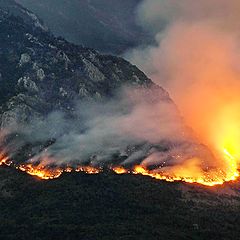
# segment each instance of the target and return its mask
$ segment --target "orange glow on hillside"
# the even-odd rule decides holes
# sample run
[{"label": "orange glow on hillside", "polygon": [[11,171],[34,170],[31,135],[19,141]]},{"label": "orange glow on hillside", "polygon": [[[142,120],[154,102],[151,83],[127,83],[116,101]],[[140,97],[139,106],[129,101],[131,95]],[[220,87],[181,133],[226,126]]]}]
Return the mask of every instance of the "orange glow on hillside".
[{"label": "orange glow on hillside", "polygon": [[[192,159],[185,165],[181,166],[177,166],[172,169],[166,169],[163,171],[160,169],[149,170],[145,167],[140,165],[135,166],[133,169],[127,169],[122,166],[114,167],[110,169],[117,174],[131,174],[147,176],[160,180],[169,181],[167,182],[182,181],[188,183],[196,183],[208,186],[213,186],[222,184],[225,182],[237,180],[240,174],[236,171],[234,175],[227,176],[225,172],[220,169],[216,169],[204,172],[198,168],[196,169],[196,164],[197,159]],[[63,173],[79,172],[83,172],[87,174],[98,174],[104,170],[90,166],[79,166],[75,168],[69,167],[62,168],[60,167],[52,167],[52,168],[41,165],[35,166],[31,164],[23,164],[16,167],[10,160],[8,163],[7,158],[2,158],[1,165],[11,166],[17,169],[30,175],[35,176],[41,179],[47,180],[59,178]],[[226,158],[230,160],[230,165],[233,164],[233,169],[235,169],[234,161],[232,163],[233,157],[225,150]]]}]

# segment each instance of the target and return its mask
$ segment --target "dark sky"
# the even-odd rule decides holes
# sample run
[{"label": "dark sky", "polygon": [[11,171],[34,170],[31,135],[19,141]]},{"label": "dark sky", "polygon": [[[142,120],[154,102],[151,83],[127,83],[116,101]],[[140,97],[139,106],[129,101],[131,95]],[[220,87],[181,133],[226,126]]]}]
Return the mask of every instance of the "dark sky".
[{"label": "dark sky", "polygon": [[31,0],[16,0],[21,4],[38,15],[57,36],[62,36],[72,42],[94,48],[101,51],[119,54],[130,48],[145,42],[148,37],[141,27],[136,24],[136,9],[141,0],[71,0],[39,0],[35,1]]}]

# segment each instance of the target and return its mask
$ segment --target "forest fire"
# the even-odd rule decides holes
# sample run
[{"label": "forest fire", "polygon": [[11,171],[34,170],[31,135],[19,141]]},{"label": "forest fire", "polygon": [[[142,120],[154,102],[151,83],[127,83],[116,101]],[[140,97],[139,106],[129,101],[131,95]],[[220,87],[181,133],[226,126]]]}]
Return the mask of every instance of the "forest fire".
[{"label": "forest fire", "polygon": [[3,159],[1,155],[2,160],[1,158],[0,162],[0,166],[4,165],[6,163],[7,159],[8,158],[4,158],[3,156]]},{"label": "forest fire", "polygon": [[[204,128],[197,128],[197,121],[191,125],[198,135],[200,142],[206,143],[213,154],[213,158],[199,156],[196,152],[197,148],[191,148],[191,158],[187,154],[182,161],[180,152],[173,154],[167,153],[169,157],[173,158],[173,161],[164,165],[160,165],[159,155],[152,153],[138,165],[127,167],[120,163],[116,166],[113,161],[107,168],[115,173],[120,175],[125,174],[142,175],[151,177],[158,180],[162,180],[170,182],[179,181],[190,183],[195,183],[208,186],[220,185],[230,181],[236,181],[239,177],[239,164],[240,154],[238,148],[239,138],[240,140],[239,127],[240,117],[237,113],[236,106],[232,104],[228,105],[221,101],[223,107],[216,108],[214,112],[213,109],[208,115],[201,119],[205,123]],[[4,150],[0,155],[0,166],[6,166],[11,167],[36,177],[47,180],[59,178],[63,173],[82,172],[89,174],[97,174],[104,171],[104,169],[88,165],[75,165],[75,167],[65,161],[58,161],[60,159],[54,155],[50,155],[51,157],[47,157],[47,149],[44,155],[40,159],[34,158],[22,163],[16,163]],[[152,167],[152,159],[157,164]],[[58,165],[59,162],[64,164]],[[97,166],[101,166],[100,162]]]},{"label": "forest fire", "polygon": [[14,168],[18,170],[26,173],[32,176],[35,176],[41,179],[47,180],[59,178],[65,171],[65,173],[78,172],[84,172],[88,174],[96,174],[98,173],[102,170],[100,169],[89,166],[78,166],[75,168],[67,166],[68,167],[50,167],[43,164],[39,164],[37,165],[29,163],[27,164],[20,164],[18,165],[16,164],[3,154],[1,154],[0,157],[0,166],[5,166]]},{"label": "forest fire", "polygon": [[[131,169],[124,168],[123,166],[111,167],[110,166],[110,170],[119,175],[124,174],[131,174],[147,176],[154,178],[154,179],[167,181],[169,182],[180,181],[188,183],[195,183],[208,186],[212,186],[224,184],[225,182],[234,181],[238,179],[239,173],[236,167],[235,161],[233,157],[225,149],[224,151],[226,156],[229,160],[229,167],[232,172],[226,173],[221,169],[217,169],[206,171],[202,171],[200,174],[187,166],[182,166],[180,171],[171,172],[165,171],[165,172],[160,169],[156,169],[150,170],[145,166],[141,165],[137,165]],[[6,157],[2,157],[0,162],[0,166],[5,166],[12,167],[16,169],[26,173],[30,175],[38,177],[40,179],[47,180],[59,178],[63,173],[82,172],[89,174],[97,174],[103,171],[103,169],[90,166],[86,166],[68,167],[50,167],[42,165],[26,164],[21,164],[18,166],[16,165]],[[188,174],[189,171],[192,174]]]},{"label": "forest fire", "polygon": [[39,166],[35,166],[31,164],[26,164],[28,165],[21,165],[16,167],[16,169],[18,169],[21,171],[25,172],[30,175],[38,177],[38,178],[48,180],[58,178],[65,172],[65,173],[78,172],[84,172],[88,174],[96,174],[100,172],[102,170],[89,166],[79,166],[76,168],[69,167],[63,168],[59,167],[51,167]]},{"label": "forest fire", "polygon": [[5,166],[10,166],[11,162],[10,160],[9,162],[9,158],[5,155],[7,154],[1,153],[0,154],[0,166],[7,165]]},{"label": "forest fire", "polygon": [[16,168],[19,169],[21,171],[25,172],[30,175],[39,177],[39,178],[47,180],[57,178],[61,175],[63,171],[62,170],[57,168],[58,169],[48,169],[44,167],[34,166],[30,164],[26,165],[21,165],[18,167]]}]

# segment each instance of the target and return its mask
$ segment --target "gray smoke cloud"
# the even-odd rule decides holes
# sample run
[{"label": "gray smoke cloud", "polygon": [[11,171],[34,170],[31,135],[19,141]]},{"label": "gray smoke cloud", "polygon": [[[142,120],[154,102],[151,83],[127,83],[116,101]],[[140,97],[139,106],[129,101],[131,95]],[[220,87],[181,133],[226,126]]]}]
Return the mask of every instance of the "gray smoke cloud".
[{"label": "gray smoke cloud", "polygon": [[223,30],[227,30],[233,29],[239,32],[239,27],[238,22],[240,17],[239,16],[240,5],[239,1],[235,0],[231,0],[227,1],[223,0],[203,0],[199,1],[185,0],[145,0],[138,6],[138,19],[139,23],[152,31],[159,33],[162,29],[163,26],[167,26],[170,24],[178,22],[190,22],[194,23],[203,22],[208,22],[208,24],[213,25],[217,27],[221,26]]},{"label": "gray smoke cloud", "polygon": [[14,132],[14,140],[14,148],[7,145],[7,149],[11,150],[13,159],[22,151],[26,151],[28,145],[31,144],[30,154],[26,155],[26,159],[21,159],[21,161],[26,162],[36,163],[40,162],[44,165],[69,165],[73,166],[85,164],[95,166],[122,165],[128,166],[141,163],[147,166],[150,165],[171,165],[177,162],[179,164],[196,155],[201,156],[202,154],[211,156],[204,146],[198,144],[197,140],[193,138],[190,130],[186,128],[182,119],[176,107],[170,99],[167,93],[160,88],[156,86],[150,89],[140,88],[135,89],[131,88],[124,89],[121,94],[110,100],[99,102],[76,102],[75,113],[71,115],[61,112],[53,112],[43,119],[34,119],[26,126],[17,126],[15,131],[19,137],[19,141]]},{"label": "gray smoke cloud", "polygon": [[[224,151],[228,150],[235,159],[240,159],[238,144],[240,137],[239,125],[240,119],[239,111],[240,72],[239,62],[240,56],[240,48],[239,39],[240,35],[239,20],[240,2],[236,0],[203,0],[199,1],[185,0],[145,0],[138,6],[138,22],[152,33],[154,37],[155,44],[144,47],[139,47],[128,52],[125,55],[130,61],[142,69],[156,83],[167,89],[178,106],[181,113],[184,117],[186,124],[191,127],[201,142],[207,145],[213,152],[217,159],[218,166],[224,169],[229,169],[229,163],[224,156]],[[206,158],[205,161],[210,162]]]},{"label": "gray smoke cloud", "polygon": [[[217,34],[216,38],[220,39],[222,37],[226,38],[228,34],[230,39],[239,37],[240,29],[238,24],[239,20],[240,3],[236,0],[231,0],[227,1],[223,0],[204,0],[200,1],[184,0],[144,0],[138,7],[137,11],[138,13],[137,22],[147,30],[153,33],[155,41],[155,45],[150,45],[146,47],[140,47],[132,50],[124,55],[133,62],[144,69],[148,73],[152,73],[157,71],[160,64],[156,66],[153,61],[155,60],[161,60],[160,57],[156,59],[156,55],[162,55],[163,58],[170,55],[170,53],[166,52],[166,41],[171,41],[173,37],[180,42],[177,47],[187,47],[191,48],[191,45],[197,50],[204,47],[205,43],[203,41],[203,46],[194,46],[195,38],[194,33],[198,37],[202,35],[208,35],[210,31],[213,35]],[[186,46],[181,45],[181,36],[191,32],[185,39],[187,41]],[[170,42],[168,45],[175,50],[177,42]],[[188,54],[189,50],[184,49],[185,59],[189,58]],[[158,79],[162,85],[164,82],[164,76]],[[162,66],[160,70],[164,72],[164,66],[161,61]]]},{"label": "gray smoke cloud", "polygon": [[[18,136],[13,144],[9,147],[9,141],[7,142],[8,148],[12,150],[14,157],[29,144],[32,150],[26,154],[24,161],[43,162],[47,164],[86,164],[97,165],[120,164],[137,164],[152,165],[168,167],[181,166],[188,168],[190,164],[183,164],[190,162],[194,169],[215,166],[221,167],[219,155],[216,160],[208,149],[198,142],[206,144],[215,150],[222,151],[224,146],[215,144],[223,142],[222,138],[229,132],[236,132],[236,143],[240,137],[237,131],[225,127],[222,115],[230,117],[231,126],[236,122],[240,122],[239,116],[235,117],[232,110],[228,108],[229,98],[232,106],[239,106],[239,89],[240,69],[237,63],[240,55],[238,40],[239,33],[238,22],[240,6],[239,1],[211,0],[194,1],[190,0],[144,0],[138,8],[138,22],[152,33],[155,38],[155,44],[142,48],[134,49],[126,54],[128,58],[146,72],[157,84],[162,85],[167,89],[179,107],[181,115],[165,91],[160,88],[154,89],[126,89],[113,99],[101,102],[88,102],[76,103],[75,111],[72,116],[61,112],[53,112],[44,119],[34,119],[29,126],[17,126],[16,132]],[[195,133],[188,129],[185,125],[192,127]],[[16,135],[11,129],[12,135]],[[192,136],[196,134],[198,139]]]}]

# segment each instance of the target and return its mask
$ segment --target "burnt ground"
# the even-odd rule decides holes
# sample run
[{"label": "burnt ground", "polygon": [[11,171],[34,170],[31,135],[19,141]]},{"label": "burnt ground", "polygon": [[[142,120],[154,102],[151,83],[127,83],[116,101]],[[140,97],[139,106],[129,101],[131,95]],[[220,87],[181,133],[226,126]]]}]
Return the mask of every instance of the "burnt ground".
[{"label": "burnt ground", "polygon": [[82,173],[65,174],[58,179],[47,181],[38,179],[12,169],[1,167],[0,172],[0,239],[33,239],[37,240],[66,239],[94,240],[131,239],[143,240],[154,239],[174,240],[184,239],[195,240],[200,239],[235,240],[240,239],[240,183],[229,183],[223,186],[212,188],[181,183],[169,183],[152,179],[148,177],[131,175],[117,175],[111,172],[94,175],[89,175]]}]

